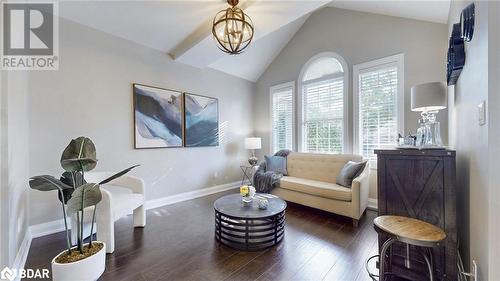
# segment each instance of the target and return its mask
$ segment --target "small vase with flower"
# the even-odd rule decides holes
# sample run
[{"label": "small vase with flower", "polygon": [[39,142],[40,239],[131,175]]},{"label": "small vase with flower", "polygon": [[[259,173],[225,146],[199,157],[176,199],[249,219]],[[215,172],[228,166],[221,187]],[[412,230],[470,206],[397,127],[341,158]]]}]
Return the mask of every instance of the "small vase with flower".
[{"label": "small vase with flower", "polygon": [[251,186],[244,185],[240,187],[240,194],[242,197],[242,201],[244,205],[250,205],[252,202],[255,195],[256,190],[255,187]]}]

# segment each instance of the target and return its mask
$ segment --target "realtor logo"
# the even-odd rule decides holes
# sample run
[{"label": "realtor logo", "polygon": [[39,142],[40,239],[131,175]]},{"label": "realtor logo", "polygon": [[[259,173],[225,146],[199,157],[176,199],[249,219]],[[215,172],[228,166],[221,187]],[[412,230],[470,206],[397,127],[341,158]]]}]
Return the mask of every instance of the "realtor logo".
[{"label": "realtor logo", "polygon": [[15,3],[2,3],[3,22],[2,39],[2,56],[1,61],[2,69],[11,70],[56,70],[58,66],[58,10],[57,3]]}]

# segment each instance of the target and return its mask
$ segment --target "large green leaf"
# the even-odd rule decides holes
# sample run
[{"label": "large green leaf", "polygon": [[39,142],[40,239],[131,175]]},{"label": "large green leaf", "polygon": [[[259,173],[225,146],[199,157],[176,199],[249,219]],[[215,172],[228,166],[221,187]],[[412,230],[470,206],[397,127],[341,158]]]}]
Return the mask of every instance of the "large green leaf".
[{"label": "large green leaf", "polygon": [[130,167],[115,174],[105,179],[98,183],[101,184],[99,185],[105,184],[111,181],[124,175],[133,169],[141,165],[135,165],[131,167]]},{"label": "large green leaf", "polygon": [[35,189],[41,191],[45,191],[58,190],[62,191],[66,189],[71,189],[72,187],[49,175],[43,175],[39,176],[31,177],[29,181],[29,184],[32,189]]},{"label": "large green leaf", "polygon": [[[64,172],[61,176],[60,178],[61,182],[62,182],[68,185],[75,187],[75,188],[83,184],[87,183],[83,178],[83,176],[81,172],[73,172],[75,173],[69,172]],[[75,182],[74,184],[73,182],[73,178]]]},{"label": "large green leaf", "polygon": [[85,207],[93,206],[100,202],[102,198],[102,196],[99,185],[94,183],[87,183],[77,188],[73,193],[70,200],[67,203],[67,212],[69,216],[73,215],[79,211],[82,211]]},{"label": "large green leaf", "polygon": [[[73,187],[68,189],[66,189],[62,190],[62,196],[60,191],[59,193],[58,191],[58,197],[59,201],[64,203],[65,205],[71,198],[72,194],[74,191]],[[63,198],[64,196],[64,200],[63,202]]]},{"label": "large green leaf", "polygon": [[[79,186],[86,183],[86,182],[83,178],[82,173],[78,172],[64,172],[60,178],[60,181],[70,186],[75,187],[73,188],[65,189],[62,191],[62,195],[61,197],[61,193],[58,193],[58,200],[62,202],[68,202],[74,190],[75,189]],[[73,178],[75,182],[74,184],[73,182]],[[64,201],[63,201],[63,197],[62,196],[64,196]]]},{"label": "large green leaf", "polygon": [[65,149],[61,157],[61,164],[64,170],[68,172],[81,171],[83,168],[83,171],[89,171],[95,168],[97,163],[95,146],[92,141],[88,138],[84,137],[80,137],[72,140],[69,144]]}]

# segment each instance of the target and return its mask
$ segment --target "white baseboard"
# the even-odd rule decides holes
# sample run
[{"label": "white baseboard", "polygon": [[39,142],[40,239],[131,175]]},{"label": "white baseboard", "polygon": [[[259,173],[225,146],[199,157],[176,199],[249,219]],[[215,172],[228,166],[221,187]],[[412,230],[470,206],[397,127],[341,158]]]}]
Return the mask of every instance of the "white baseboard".
[{"label": "white baseboard", "polygon": [[240,185],[240,181],[235,181],[237,182],[233,182],[216,186],[206,188],[178,194],[151,200],[149,200],[144,204],[147,210],[173,204],[180,202],[189,200],[228,190],[238,187]]},{"label": "white baseboard", "polygon": [[[64,221],[63,219],[59,219],[61,220],[56,220],[44,223],[33,225],[28,228],[31,233],[32,238],[36,238],[47,235],[59,232],[65,230]],[[68,227],[70,227],[69,222],[68,220]]]},{"label": "white baseboard", "polygon": [[373,198],[369,198],[368,200],[368,204],[367,208],[371,210],[377,211],[378,209],[378,200]]},{"label": "white baseboard", "polygon": [[[20,246],[13,264],[12,263],[11,269],[15,269],[18,273],[20,269],[24,268],[30,248],[30,247],[32,240],[32,236],[30,230],[28,229]],[[15,276],[17,277],[13,280],[16,281],[20,280],[20,276]]]}]

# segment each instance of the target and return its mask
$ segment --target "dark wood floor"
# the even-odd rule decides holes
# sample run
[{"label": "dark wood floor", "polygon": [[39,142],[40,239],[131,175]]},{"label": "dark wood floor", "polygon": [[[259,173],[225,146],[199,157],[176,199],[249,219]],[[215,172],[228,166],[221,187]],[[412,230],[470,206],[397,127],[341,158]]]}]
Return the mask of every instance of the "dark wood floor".
[{"label": "dark wood floor", "polygon": [[[187,280],[191,281],[200,280],[284,280],[344,280],[349,281],[370,280],[364,268],[366,259],[377,252],[377,236],[371,224],[376,213],[368,210],[356,230],[349,219],[289,203],[286,215],[286,234],[284,240],[277,246],[259,252],[248,252],[238,251],[219,244],[214,240],[214,218],[213,203],[222,193],[209,196],[151,210],[147,214],[147,227],[132,229],[132,220],[130,216],[120,220],[115,224],[116,242],[115,252],[106,256],[106,270],[100,280]],[[65,247],[64,235],[62,232],[33,240],[26,264],[26,268],[50,268],[50,260]]]}]

